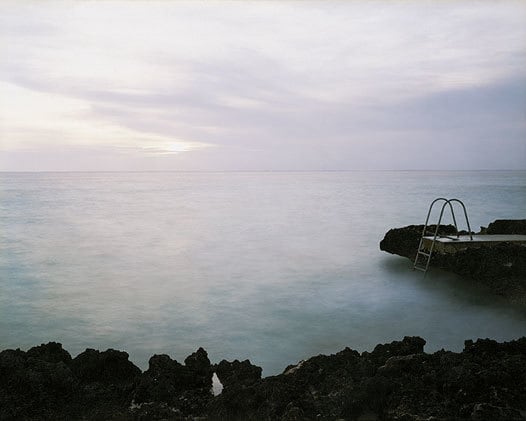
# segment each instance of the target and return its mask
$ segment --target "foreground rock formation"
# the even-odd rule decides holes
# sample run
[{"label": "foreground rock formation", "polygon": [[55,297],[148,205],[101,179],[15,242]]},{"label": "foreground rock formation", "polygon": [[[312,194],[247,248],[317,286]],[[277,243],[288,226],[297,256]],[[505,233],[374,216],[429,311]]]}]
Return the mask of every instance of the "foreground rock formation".
[{"label": "foreground rock formation", "polygon": [[[450,254],[442,254],[434,253],[431,262],[431,266],[439,267],[488,286],[495,293],[505,297],[511,301],[526,304],[526,247],[517,244],[503,243],[498,246],[473,248],[463,250]],[[380,250],[395,254],[414,260],[418,247],[422,231],[424,225],[412,225],[401,228],[390,229],[380,243]],[[480,234],[519,234],[526,235],[526,220],[496,220],[486,228],[481,228]],[[451,225],[444,225],[439,228],[439,234],[448,235],[456,233],[455,228]],[[429,227],[431,232],[435,230],[436,225]]]},{"label": "foreground rock formation", "polygon": [[[457,353],[442,350],[432,354],[423,353],[425,341],[418,337],[406,337],[401,341],[376,346],[372,352],[359,353],[348,348],[329,356],[320,355],[286,368],[281,375],[261,378],[261,369],[247,361],[223,361],[215,365],[211,364],[205,351],[200,348],[181,364],[166,355],[155,355],[150,359],[148,371],[142,372],[130,361],[126,352],[111,350],[101,352],[89,349],[74,358],[57,343],[52,342],[32,348],[28,351],[8,350],[0,352],[0,419],[107,420],[326,420],[346,419],[351,420],[526,420],[526,337],[503,344],[490,340],[466,341],[463,352]],[[223,392],[215,397],[211,391],[213,371],[223,384]]]}]

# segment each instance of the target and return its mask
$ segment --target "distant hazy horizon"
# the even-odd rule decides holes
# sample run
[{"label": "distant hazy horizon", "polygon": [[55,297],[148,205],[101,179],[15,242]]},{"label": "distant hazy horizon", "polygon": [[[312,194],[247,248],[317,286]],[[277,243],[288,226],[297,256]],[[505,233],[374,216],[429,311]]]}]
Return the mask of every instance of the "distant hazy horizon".
[{"label": "distant hazy horizon", "polygon": [[0,3],[0,160],[0,171],[125,171],[178,170],[182,171],[269,170],[462,170],[467,169],[526,170],[526,2],[507,0],[503,1],[438,1],[186,2],[146,2],[132,1],[68,2],[4,1]]},{"label": "distant hazy horizon", "polygon": [[268,173],[289,173],[346,172],[416,172],[426,173],[431,172],[444,173],[467,172],[496,172],[526,172],[526,169],[434,169],[329,169],[319,170],[303,169],[299,170],[277,169],[253,169],[247,170],[243,169],[213,170],[179,170],[175,169],[159,170],[152,170],[29,170],[0,170],[0,173],[91,173]]}]

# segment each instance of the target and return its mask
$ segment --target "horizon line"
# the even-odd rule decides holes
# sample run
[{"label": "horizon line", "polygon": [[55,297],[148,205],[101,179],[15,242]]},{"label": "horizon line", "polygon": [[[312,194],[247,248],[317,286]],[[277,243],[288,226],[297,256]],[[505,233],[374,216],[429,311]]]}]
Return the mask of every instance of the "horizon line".
[{"label": "horizon line", "polygon": [[487,172],[522,171],[526,171],[526,168],[522,169],[485,169],[480,169],[327,169],[323,170],[317,169],[295,170],[272,170],[268,169],[246,170],[0,170],[0,173],[302,173],[325,172]]}]

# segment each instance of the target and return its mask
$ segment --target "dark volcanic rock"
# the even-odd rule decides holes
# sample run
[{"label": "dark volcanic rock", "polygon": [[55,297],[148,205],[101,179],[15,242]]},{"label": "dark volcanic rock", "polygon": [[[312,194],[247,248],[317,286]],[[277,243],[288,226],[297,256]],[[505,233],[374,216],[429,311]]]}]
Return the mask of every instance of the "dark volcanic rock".
[{"label": "dark volcanic rock", "polygon": [[72,403],[70,411],[78,414],[82,414],[89,419],[105,419],[125,412],[132,400],[134,390],[141,370],[128,360],[129,355],[125,352],[111,349],[102,352],[92,349],[87,349],[70,362],[73,373],[80,384],[77,400]]},{"label": "dark volcanic rock", "polygon": [[394,341],[389,344],[380,344],[375,347],[370,356],[380,365],[384,363],[390,358],[394,356],[405,356],[419,353],[423,353],[426,341],[419,337],[409,337],[405,336],[402,341]]},{"label": "dark volcanic rock", "polygon": [[138,403],[151,401],[166,402],[170,403],[175,398],[177,393],[183,390],[184,386],[181,381],[182,373],[184,369],[182,365],[176,361],[171,359],[168,355],[163,354],[152,356],[149,361],[149,368],[141,377],[133,400]]},{"label": "dark volcanic rock", "polygon": [[[390,230],[386,233],[384,238],[380,243],[380,249],[384,251],[413,259],[415,258],[422,233],[424,225],[412,225],[401,228],[395,228]],[[447,235],[456,234],[456,228],[452,225],[441,225],[438,232],[441,235]],[[436,225],[428,225],[428,231],[434,233],[436,229]]]},{"label": "dark volcanic rock", "polygon": [[413,420],[436,419],[458,419],[482,416],[495,413],[501,416],[517,416],[526,406],[526,379],[526,354],[523,343],[526,339],[503,344],[485,341],[469,342],[465,351],[460,354],[442,351],[430,355],[423,353],[424,339],[406,337],[403,341],[377,346],[373,352],[360,354],[349,349],[330,356],[318,356],[289,367],[281,375],[266,378],[246,386],[230,385],[228,391],[212,401],[209,410],[209,414],[226,419],[401,419]]},{"label": "dark volcanic rock", "polygon": [[252,384],[261,379],[262,368],[251,364],[249,360],[242,361],[234,360],[233,362],[229,362],[223,359],[220,363],[215,366],[215,371],[224,388],[227,388],[232,385],[244,386]]},{"label": "dark volcanic rock", "polygon": [[141,373],[140,369],[128,360],[128,353],[111,349],[103,352],[92,349],[87,349],[72,360],[71,365],[73,371],[79,380],[86,382],[94,382],[111,383],[127,381],[132,381]]},{"label": "dark volcanic rock", "polygon": [[[203,413],[205,407],[212,396],[211,390],[213,370],[205,349],[199,348],[196,352],[187,357],[184,366],[166,355],[153,355],[149,361],[149,369],[141,377],[135,392],[134,403],[158,402],[169,407],[179,415],[195,415]],[[150,414],[153,410],[158,411],[159,407],[149,408]]]},{"label": "dark volcanic rock", "polygon": [[77,382],[68,366],[62,361],[47,361],[57,359],[55,352],[47,352],[53,349],[60,354],[61,344],[50,343],[48,348],[44,345],[39,346],[41,353],[32,348],[31,354],[18,350],[6,350],[0,353],[0,419],[29,419],[33,417],[46,418],[51,418],[51,414],[62,411],[67,405],[77,390]]},{"label": "dark volcanic rock", "polygon": [[513,234],[526,235],[526,219],[522,220],[496,220],[489,224],[487,228],[484,233],[487,234]]},{"label": "dark volcanic rock", "polygon": [[[427,355],[423,349],[425,341],[418,337],[406,337],[402,340],[376,346],[372,352],[359,352],[347,348],[333,355],[319,355],[289,367],[280,375],[260,379],[261,369],[247,361],[221,362],[215,368],[225,387],[219,396],[213,397],[210,392],[212,367],[204,350],[200,349],[186,359],[185,366],[163,354],[151,357],[149,369],[140,376],[140,382],[132,381],[135,370],[127,365],[127,353],[87,351],[71,361],[91,369],[73,370],[57,356],[67,357],[59,344],[52,343],[33,348],[30,353],[12,349],[0,352],[0,420],[74,419],[93,420],[111,419],[118,420],[364,420],[526,420],[526,337],[514,341],[501,343],[488,339],[468,340],[462,353],[442,351]],[[101,365],[115,371],[110,375],[101,375]],[[130,401],[132,392],[136,400]]]},{"label": "dark volcanic rock", "polygon": [[505,408],[492,405],[485,403],[477,404],[473,405],[473,410],[471,414],[471,420],[482,420],[505,421],[522,420],[524,419],[521,415],[520,411],[510,408]]},{"label": "dark volcanic rock", "polygon": [[49,343],[34,347],[28,350],[26,356],[38,359],[48,362],[53,363],[63,362],[68,365],[70,364],[72,360],[71,355],[67,351],[63,349],[60,343],[53,342],[49,342]]},{"label": "dark volcanic rock", "polygon": [[[483,246],[475,248],[468,248],[449,254],[432,253],[431,266],[438,267],[476,281],[487,286],[495,293],[515,302],[526,303],[526,246],[511,243],[503,243],[491,247]],[[380,244],[380,249],[384,251],[413,259],[415,258],[423,227],[422,225],[412,225],[406,227],[389,230]],[[481,230],[486,234],[525,234],[526,220],[496,220],[486,229]],[[455,234],[455,228],[449,225],[440,227],[439,234]]]},{"label": "dark volcanic rock", "polygon": [[207,353],[203,348],[199,348],[196,352],[187,357],[184,362],[188,371],[187,386],[194,388],[201,388],[209,390],[212,386],[212,380],[213,370]]},{"label": "dark volcanic rock", "polygon": [[473,279],[488,286],[497,294],[520,300],[521,297],[526,297],[526,246],[510,243],[503,243],[498,245],[490,247],[469,248],[450,254],[434,254],[432,260],[433,265],[460,275],[464,277]]}]

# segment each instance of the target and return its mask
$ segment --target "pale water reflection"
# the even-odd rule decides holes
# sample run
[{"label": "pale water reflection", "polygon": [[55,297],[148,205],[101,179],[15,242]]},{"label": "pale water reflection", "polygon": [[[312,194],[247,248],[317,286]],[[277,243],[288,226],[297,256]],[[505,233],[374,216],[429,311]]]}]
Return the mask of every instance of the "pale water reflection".
[{"label": "pale water reflection", "polygon": [[380,251],[378,245],[386,230],[423,221],[430,200],[440,195],[461,197],[467,205],[474,228],[498,218],[522,218],[526,203],[526,172],[320,172],[314,173],[61,173],[1,175],[0,338],[3,347],[27,347],[51,340],[61,341],[74,355],[86,347],[127,349],[132,360],[144,369],[153,353],[167,353],[180,360],[202,345],[212,360],[246,358],[263,367],[265,375],[279,372],[289,364],[315,354],[335,352],[347,346],[361,350],[408,335],[420,335],[427,340],[426,350],[462,349],[464,339],[482,337],[506,340],[526,334],[526,312],[456,276],[435,270],[424,279],[420,272],[412,272],[410,261]]}]

